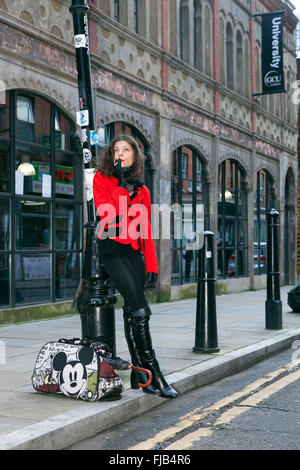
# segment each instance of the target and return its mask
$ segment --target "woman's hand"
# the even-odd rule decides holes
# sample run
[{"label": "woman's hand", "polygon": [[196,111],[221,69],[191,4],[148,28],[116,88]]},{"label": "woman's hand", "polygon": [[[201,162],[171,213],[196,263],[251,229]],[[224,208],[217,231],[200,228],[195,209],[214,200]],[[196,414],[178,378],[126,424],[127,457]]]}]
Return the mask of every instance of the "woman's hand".
[{"label": "woman's hand", "polygon": [[122,167],[121,164],[121,159],[119,158],[116,162],[114,166],[115,170],[115,175],[119,181],[119,185],[118,186],[126,189],[127,181],[126,176],[129,174],[130,170],[128,167]]},{"label": "woman's hand", "polygon": [[148,272],[147,275],[147,279],[145,285],[145,289],[148,290],[154,290],[155,288],[156,283],[158,275],[157,274],[157,273],[152,272]]}]

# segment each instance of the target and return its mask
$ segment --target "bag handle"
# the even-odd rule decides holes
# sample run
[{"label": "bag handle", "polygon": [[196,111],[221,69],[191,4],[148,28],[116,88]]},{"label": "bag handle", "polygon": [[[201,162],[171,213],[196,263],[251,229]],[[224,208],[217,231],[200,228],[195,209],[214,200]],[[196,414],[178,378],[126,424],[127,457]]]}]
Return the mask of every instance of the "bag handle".
[{"label": "bag handle", "polygon": [[136,370],[141,371],[147,374],[148,376],[148,381],[146,383],[142,384],[143,383],[138,383],[138,386],[142,388],[149,386],[152,381],[152,374],[150,370],[146,369],[136,366],[130,365],[129,368]]}]

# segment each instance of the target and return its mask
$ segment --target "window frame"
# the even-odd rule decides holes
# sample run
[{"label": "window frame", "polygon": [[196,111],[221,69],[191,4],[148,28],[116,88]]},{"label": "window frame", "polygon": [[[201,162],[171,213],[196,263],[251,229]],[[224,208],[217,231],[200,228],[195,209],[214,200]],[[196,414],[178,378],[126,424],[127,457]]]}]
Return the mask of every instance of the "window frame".
[{"label": "window frame", "polygon": [[[0,309],[5,308],[38,304],[60,301],[62,299],[57,297],[55,284],[56,280],[56,254],[58,251],[54,243],[56,231],[56,203],[68,204],[78,208],[82,224],[83,218],[83,202],[82,191],[79,190],[76,197],[69,199],[56,194],[55,168],[56,162],[56,138],[55,119],[57,113],[64,116],[70,127],[70,136],[77,131],[75,123],[62,109],[49,99],[37,93],[30,93],[26,90],[18,89],[8,91],[8,97],[10,116],[10,131],[9,138],[5,138],[10,144],[10,178],[11,182],[9,192],[0,192],[0,198],[4,197],[9,200],[10,208],[10,234],[9,249],[4,250],[0,250],[0,255],[7,255],[9,258],[9,279],[10,283],[9,294],[9,305],[0,305]],[[42,197],[42,195],[28,194],[16,194],[15,179],[16,151],[18,144],[24,144],[29,145],[28,142],[18,139],[16,134],[17,122],[17,96],[26,96],[32,101],[34,110],[34,99],[37,97],[49,104],[49,115],[44,117],[50,120],[50,128],[49,145],[42,145],[30,142],[30,146],[38,150],[43,149],[49,151],[49,163],[51,179],[51,197]],[[50,243],[49,247],[43,247],[36,249],[32,249],[29,247],[16,247],[16,203],[23,200],[31,201],[35,204],[39,202],[47,202],[50,206]],[[50,268],[50,294],[47,300],[39,300],[31,302],[19,302],[17,298],[16,255],[27,256],[49,256]],[[76,250],[68,250],[72,253],[76,252],[76,256],[80,256],[80,277],[82,271],[83,231],[80,231],[79,237],[80,243],[76,246]],[[81,156],[75,146],[69,150],[62,150],[71,155],[74,160]],[[72,293],[63,299],[65,300],[72,299],[76,289],[75,285]],[[77,178],[76,184],[82,189],[81,177]]]},{"label": "window frame", "polygon": [[[204,210],[204,230],[209,230],[210,225],[209,214],[209,194],[205,161],[201,154],[195,149],[187,145],[183,145],[175,150],[172,154],[175,172],[171,176],[171,206],[177,203],[173,199],[173,194],[175,194],[174,179],[178,180],[177,187],[177,195],[178,199],[177,204],[179,204],[183,210],[184,203],[182,195],[182,180],[190,180],[192,184],[191,192],[192,196],[192,227],[195,234],[197,219],[197,202],[199,202],[197,196],[197,189],[199,182],[197,167],[197,162],[200,161],[201,173],[201,189],[202,195],[201,199]],[[183,270],[183,250],[184,252],[183,236],[179,239],[179,245],[173,248],[173,239],[170,232],[170,263],[171,285],[181,285],[197,282],[198,264],[198,250],[193,250],[192,262],[194,269],[193,275],[189,275],[189,279],[186,279]],[[192,178],[183,177],[182,158],[186,154],[182,149],[187,149],[192,152]],[[172,261],[174,253],[178,256],[179,266],[179,274],[172,269]],[[183,218],[181,215],[181,231],[183,235],[183,229],[184,223]]]}]

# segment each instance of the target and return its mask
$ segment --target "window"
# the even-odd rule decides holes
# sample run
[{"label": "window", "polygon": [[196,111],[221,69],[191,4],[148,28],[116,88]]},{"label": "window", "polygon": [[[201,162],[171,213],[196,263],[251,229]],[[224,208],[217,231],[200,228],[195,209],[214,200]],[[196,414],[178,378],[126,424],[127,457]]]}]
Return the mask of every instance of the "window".
[{"label": "window", "polygon": [[188,1],[186,0],[181,0],[180,5],[180,56],[181,60],[182,60],[188,63],[189,61],[189,49],[190,51],[189,42],[190,35],[189,18],[189,12]]},{"label": "window", "polygon": [[225,41],[224,22],[223,20],[220,16],[219,23],[219,74],[220,82],[225,84]]},{"label": "window", "polygon": [[119,22],[120,22],[120,0],[114,0],[114,19]]},{"label": "window", "polygon": [[146,7],[145,0],[134,0],[134,31],[144,37],[146,37]]},{"label": "window", "polygon": [[125,26],[128,26],[127,15],[127,0],[114,0],[114,19]]},{"label": "window", "polygon": [[251,76],[250,71],[251,67],[250,62],[250,53],[249,40],[246,38],[244,42],[244,52],[245,72],[245,94],[246,98],[250,99],[251,93]]},{"label": "window", "polygon": [[246,276],[248,272],[247,257],[248,246],[247,205],[247,194],[244,183],[244,175],[238,164],[233,160],[225,160],[219,165],[218,174],[218,273],[221,278],[232,277],[237,277]]},{"label": "window", "polygon": [[194,65],[196,69],[202,70],[202,65],[203,61],[202,54],[203,43],[202,36],[202,10],[201,1],[199,0],[194,0]]},{"label": "window", "polygon": [[243,94],[244,90],[244,67],[243,48],[243,43],[242,36],[240,32],[241,31],[237,31],[236,38],[236,89],[238,93]]},{"label": "window", "polygon": [[229,88],[234,89],[234,84],[233,65],[234,56],[233,51],[233,33],[232,28],[230,23],[227,23],[226,30],[226,83]]},{"label": "window", "polygon": [[[12,91],[7,94],[6,105],[0,106],[1,125],[5,128],[5,133],[0,134],[0,153],[3,157],[0,174],[0,306],[12,306],[53,301],[64,298],[73,298],[80,279],[82,251],[82,216],[82,181],[81,160],[76,143],[75,125],[57,106],[38,95],[20,91]],[[55,262],[63,249],[65,255],[65,274],[60,274]],[[8,125],[7,115],[12,126]],[[60,282],[62,275],[64,280]],[[8,165],[3,164],[8,161]]]},{"label": "window", "polygon": [[210,76],[212,75],[212,16],[210,8],[206,5],[205,7],[204,30],[204,73]]},{"label": "window", "polygon": [[266,217],[267,211],[274,207],[274,199],[272,193],[272,180],[269,174],[264,170],[259,170],[256,175],[256,178],[254,182],[254,236],[253,259],[254,275],[266,274],[266,253],[267,231],[267,224]]},{"label": "window", "polygon": [[208,194],[206,180],[204,174],[204,166],[200,155],[193,149],[187,146],[182,146],[175,151],[172,156],[172,167],[171,198],[172,210],[170,216],[171,227],[170,234],[171,235],[170,246],[171,253],[170,260],[171,278],[172,284],[179,284],[196,282],[197,268],[197,254],[198,250],[196,234],[203,233],[205,227],[207,230],[209,226],[208,216],[209,212],[209,206],[207,198]]}]

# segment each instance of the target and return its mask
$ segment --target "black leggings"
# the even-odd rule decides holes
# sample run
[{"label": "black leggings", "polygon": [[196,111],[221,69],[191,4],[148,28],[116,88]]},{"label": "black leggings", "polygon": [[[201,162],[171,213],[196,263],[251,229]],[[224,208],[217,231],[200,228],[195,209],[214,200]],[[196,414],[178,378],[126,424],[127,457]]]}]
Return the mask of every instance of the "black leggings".
[{"label": "black leggings", "polygon": [[131,307],[132,310],[137,310],[145,307],[147,303],[144,292],[145,276],[145,265],[142,256],[140,252],[135,252],[133,251],[125,255],[102,255],[102,261],[105,269],[118,290],[124,299],[124,307]]}]

